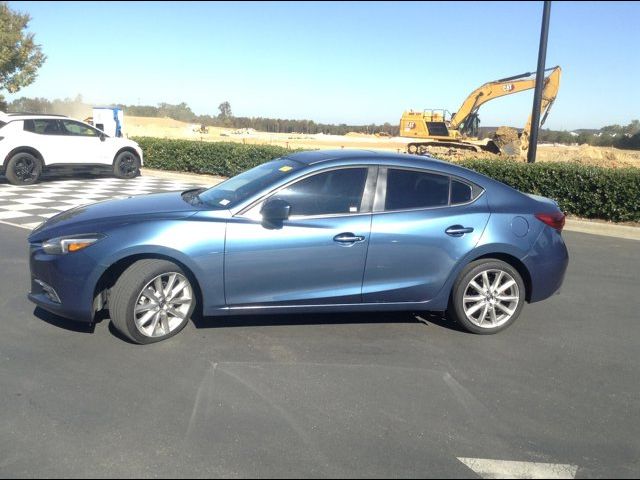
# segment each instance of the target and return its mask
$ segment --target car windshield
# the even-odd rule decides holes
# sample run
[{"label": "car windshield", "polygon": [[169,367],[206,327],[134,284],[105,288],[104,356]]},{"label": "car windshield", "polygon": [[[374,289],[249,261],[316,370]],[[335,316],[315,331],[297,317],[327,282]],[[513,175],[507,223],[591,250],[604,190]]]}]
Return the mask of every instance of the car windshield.
[{"label": "car windshield", "polygon": [[304,167],[304,164],[288,159],[276,159],[253,168],[229,179],[203,192],[198,194],[198,199],[214,209],[229,209],[249,198],[276,181],[286,177],[290,175],[294,172]]}]

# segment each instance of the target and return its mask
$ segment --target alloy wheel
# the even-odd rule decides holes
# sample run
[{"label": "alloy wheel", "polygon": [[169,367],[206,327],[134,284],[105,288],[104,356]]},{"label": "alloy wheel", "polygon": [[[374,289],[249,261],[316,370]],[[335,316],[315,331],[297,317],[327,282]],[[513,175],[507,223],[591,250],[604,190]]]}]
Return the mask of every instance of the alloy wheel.
[{"label": "alloy wheel", "polygon": [[134,307],[135,325],[141,334],[148,337],[162,337],[168,335],[185,322],[193,301],[193,291],[187,278],[178,272],[168,272],[157,276],[148,283],[139,294]]},{"label": "alloy wheel", "polygon": [[512,318],[517,309],[520,299],[520,293],[517,282],[508,272],[498,269],[488,269],[479,273],[468,283],[463,296],[463,308],[466,318],[475,325],[482,328],[491,329],[502,326]]},{"label": "alloy wheel", "polygon": [[27,182],[33,180],[36,176],[36,162],[32,158],[26,157],[22,157],[17,159],[14,165],[13,169],[16,176],[21,182]]}]

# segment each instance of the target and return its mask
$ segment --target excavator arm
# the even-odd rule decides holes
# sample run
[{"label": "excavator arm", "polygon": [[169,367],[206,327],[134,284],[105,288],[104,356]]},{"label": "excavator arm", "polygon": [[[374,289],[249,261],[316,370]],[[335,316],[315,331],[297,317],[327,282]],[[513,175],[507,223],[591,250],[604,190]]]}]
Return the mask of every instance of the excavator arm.
[{"label": "excavator arm", "polygon": [[[551,73],[545,79],[542,92],[541,107],[540,111],[541,115],[541,119],[540,126],[544,125],[545,121],[556,98],[559,88],[561,69],[560,67],[555,67]],[[529,138],[530,134],[532,117],[530,115],[520,138],[520,147],[522,151],[526,151],[529,147]]]},{"label": "excavator arm", "polygon": [[[450,129],[458,129],[466,126],[470,124],[469,119],[476,115],[480,106],[489,101],[500,97],[517,93],[535,88],[535,73],[528,72],[523,74],[505,78],[487,83],[472,92],[464,101],[458,110],[451,118],[450,125]],[[546,113],[555,99],[559,87],[559,83],[561,68],[558,66],[545,70],[551,72],[545,79],[545,83],[543,91],[543,105],[542,112]],[[527,125],[530,130],[530,118]]]}]

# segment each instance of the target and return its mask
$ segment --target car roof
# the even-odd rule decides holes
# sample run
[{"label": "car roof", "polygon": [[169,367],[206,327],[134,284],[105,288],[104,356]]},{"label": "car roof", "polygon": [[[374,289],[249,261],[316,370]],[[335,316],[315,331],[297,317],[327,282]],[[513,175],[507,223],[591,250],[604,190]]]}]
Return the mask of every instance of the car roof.
[{"label": "car roof", "polygon": [[348,160],[366,157],[370,158],[373,155],[378,155],[381,153],[371,150],[335,150],[317,150],[298,152],[288,155],[282,158],[290,159],[304,164],[309,165],[337,160]]},{"label": "car roof", "polygon": [[2,114],[2,118],[6,121],[21,120],[25,119],[44,118],[56,118],[63,119],[70,118],[66,116],[58,114],[41,114],[37,113],[17,112],[10,113]]},{"label": "car roof", "polygon": [[[450,162],[443,161],[432,157],[402,153],[398,153],[360,149],[346,150],[318,150],[298,152],[282,157],[308,165],[316,165],[324,163],[337,162],[357,162],[363,159],[369,160],[365,163],[379,164],[386,163],[416,167],[445,167],[452,166]],[[454,166],[456,169],[461,167]]]},{"label": "car roof", "polygon": [[308,166],[321,167],[324,163],[332,166],[363,163],[367,164],[395,166],[403,168],[408,168],[433,170],[445,174],[458,176],[475,183],[485,188],[490,184],[502,188],[503,184],[482,174],[457,164],[427,156],[410,154],[368,150],[355,150],[322,150],[306,151],[293,153],[282,158],[299,162]]}]

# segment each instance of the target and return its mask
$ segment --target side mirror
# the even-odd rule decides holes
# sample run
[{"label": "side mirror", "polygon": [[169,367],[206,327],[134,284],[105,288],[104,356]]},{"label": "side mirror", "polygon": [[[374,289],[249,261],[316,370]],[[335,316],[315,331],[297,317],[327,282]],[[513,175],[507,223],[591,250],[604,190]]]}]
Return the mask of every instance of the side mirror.
[{"label": "side mirror", "polygon": [[289,203],[281,199],[271,199],[266,202],[261,209],[261,213],[264,220],[270,222],[280,222],[288,219],[290,214],[291,208]]},{"label": "side mirror", "polygon": [[100,140],[103,142],[105,141],[106,137],[104,133],[103,132],[100,136]]}]

